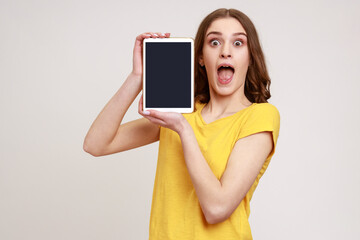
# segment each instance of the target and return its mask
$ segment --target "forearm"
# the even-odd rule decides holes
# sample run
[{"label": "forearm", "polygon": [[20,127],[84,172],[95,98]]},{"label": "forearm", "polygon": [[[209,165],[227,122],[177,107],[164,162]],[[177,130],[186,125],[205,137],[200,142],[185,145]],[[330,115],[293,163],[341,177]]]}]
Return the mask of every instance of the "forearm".
[{"label": "forearm", "polygon": [[179,135],[181,139],[186,165],[193,184],[198,198],[203,212],[206,218],[209,223],[213,223],[217,221],[217,217],[223,212],[223,205],[222,201],[223,189],[220,181],[216,177],[213,173],[205,159],[200,149],[198,144],[194,133],[190,125],[187,124],[182,130]]},{"label": "forearm", "polygon": [[134,100],[141,90],[141,76],[137,75],[131,73],[120,88],[105,106],[95,120],[91,126],[85,138],[84,143],[84,149],[89,150],[97,151],[107,146],[114,138],[125,114],[128,109]]}]

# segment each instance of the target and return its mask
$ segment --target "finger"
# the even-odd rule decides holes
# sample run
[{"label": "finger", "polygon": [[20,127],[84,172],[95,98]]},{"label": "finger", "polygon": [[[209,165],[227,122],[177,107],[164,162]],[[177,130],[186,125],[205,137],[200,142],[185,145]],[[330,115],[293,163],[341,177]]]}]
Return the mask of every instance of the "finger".
[{"label": "finger", "polygon": [[158,38],[160,36],[156,33],[152,32],[150,33],[152,38]]},{"label": "finger", "polygon": [[141,115],[143,115],[143,95],[141,95],[138,106],[138,113]]},{"label": "finger", "polygon": [[166,34],[165,33],[157,32],[149,32],[147,33],[152,35],[150,36],[153,38],[165,38],[166,36]]},{"label": "finger", "polygon": [[165,38],[167,36],[163,33],[159,32],[155,33],[161,38]]},{"label": "finger", "polygon": [[150,120],[155,123],[157,124],[164,125],[167,123],[161,118],[160,119],[161,112],[154,110],[147,110],[142,112],[142,115],[149,120]]},{"label": "finger", "polygon": [[165,118],[167,113],[154,110],[150,110],[149,112],[151,113],[147,115],[161,120],[164,121]]},{"label": "finger", "polygon": [[141,102],[141,105],[139,100],[139,106],[138,113],[145,118],[146,118],[150,115],[146,114],[149,112],[147,111],[143,111],[143,106]]},{"label": "finger", "polygon": [[170,37],[170,33],[152,32],[148,32],[141,34],[138,36],[137,36],[136,40],[143,42],[142,41],[144,40],[142,39],[149,38],[166,38]]},{"label": "finger", "polygon": [[146,38],[150,38],[152,36],[151,33],[143,33],[139,35],[136,37],[136,40],[143,42],[141,41]]}]

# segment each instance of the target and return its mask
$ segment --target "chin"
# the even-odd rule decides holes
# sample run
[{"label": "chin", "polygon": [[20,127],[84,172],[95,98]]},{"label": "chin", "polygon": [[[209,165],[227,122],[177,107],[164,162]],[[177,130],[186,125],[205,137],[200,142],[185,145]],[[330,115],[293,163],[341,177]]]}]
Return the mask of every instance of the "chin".
[{"label": "chin", "polygon": [[229,96],[235,93],[236,91],[237,90],[232,87],[228,86],[217,86],[215,87],[217,88],[213,89],[216,94],[223,96]]},{"label": "chin", "polygon": [[213,90],[218,94],[222,96],[226,96],[231,95],[236,93],[236,92],[241,90],[243,84],[238,86],[236,84],[235,86],[236,81],[234,78],[233,81],[229,84],[224,85],[218,82],[216,82],[216,85],[214,89]]}]

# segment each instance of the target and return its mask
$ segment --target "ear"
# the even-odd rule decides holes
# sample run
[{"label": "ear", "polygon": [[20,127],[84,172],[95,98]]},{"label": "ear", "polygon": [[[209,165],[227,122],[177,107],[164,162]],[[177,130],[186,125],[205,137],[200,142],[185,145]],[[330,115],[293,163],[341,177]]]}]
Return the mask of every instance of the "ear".
[{"label": "ear", "polygon": [[202,68],[204,65],[203,57],[201,55],[199,58],[199,63]]}]

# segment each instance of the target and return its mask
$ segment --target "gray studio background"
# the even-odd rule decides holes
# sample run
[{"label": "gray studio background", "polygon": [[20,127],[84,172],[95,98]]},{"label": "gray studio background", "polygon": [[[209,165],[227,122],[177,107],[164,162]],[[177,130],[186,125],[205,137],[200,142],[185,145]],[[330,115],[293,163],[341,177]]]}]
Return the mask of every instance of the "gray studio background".
[{"label": "gray studio background", "polygon": [[[252,200],[250,220],[254,239],[298,240],[303,239],[360,239],[360,174],[359,140],[360,126],[360,79],[359,56],[360,52],[359,1],[169,1],[82,1],[0,0],[0,239],[7,240],[29,239],[74,239],[78,240],[147,239],[153,184],[156,167],[158,143],[110,156],[95,158],[82,150],[83,140],[92,122],[107,102],[119,88],[131,70],[133,45],[137,34],[148,31],[171,32],[173,37],[194,37],[201,20],[210,12],[220,7],[236,8],[246,13],[256,25],[263,46],[272,80],[270,102],[278,108],[281,114],[281,127],[277,151]],[[138,97],[123,121],[137,120]]]}]

